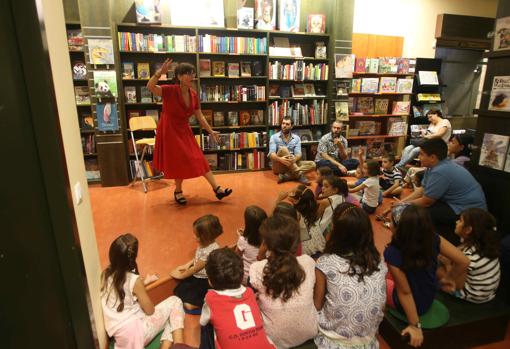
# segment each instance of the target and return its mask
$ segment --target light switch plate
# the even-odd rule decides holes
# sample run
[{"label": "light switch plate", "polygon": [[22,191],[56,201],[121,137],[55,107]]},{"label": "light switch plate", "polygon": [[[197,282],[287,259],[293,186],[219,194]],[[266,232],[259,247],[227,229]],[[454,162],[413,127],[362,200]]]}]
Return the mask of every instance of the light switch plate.
[{"label": "light switch plate", "polygon": [[76,183],[74,186],[75,201],[76,205],[79,205],[82,201],[83,197],[82,196],[82,190],[80,182],[76,182]]}]

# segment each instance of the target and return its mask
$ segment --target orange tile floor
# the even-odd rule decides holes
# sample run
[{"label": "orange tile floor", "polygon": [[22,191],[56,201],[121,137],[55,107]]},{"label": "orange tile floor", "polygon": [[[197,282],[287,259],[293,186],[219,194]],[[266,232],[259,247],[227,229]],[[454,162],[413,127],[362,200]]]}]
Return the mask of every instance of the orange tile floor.
[{"label": "orange tile floor", "polygon": [[[183,188],[189,203],[185,206],[178,206],[173,199],[173,181],[169,180],[156,181],[149,184],[149,191],[145,195],[139,182],[132,186],[105,188],[95,185],[89,188],[97,241],[101,264],[104,268],[108,263],[108,251],[110,243],[120,234],[128,232],[133,233],[139,239],[139,253],[137,261],[141,275],[152,274],[167,275],[173,267],[191,259],[197,246],[192,233],[192,224],[195,219],[206,214],[218,215],[225,232],[217,239],[220,245],[232,244],[236,242],[236,230],[243,226],[243,213],[246,206],[257,205],[270,212],[274,206],[276,196],[280,191],[289,190],[298,184],[292,182],[277,184],[275,176],[269,171],[219,175],[215,176],[220,186],[233,188],[233,194],[221,201],[217,200],[205,179],[201,178],[185,180]],[[381,253],[391,237],[391,232],[372,216],[375,244]],[[198,346],[199,336],[198,316],[187,316],[186,321],[185,339],[188,344]],[[507,340],[479,348],[501,349],[510,347],[510,327],[506,339]],[[380,212],[391,203],[391,199],[385,199]],[[381,339],[381,348],[389,348],[387,344]]]}]

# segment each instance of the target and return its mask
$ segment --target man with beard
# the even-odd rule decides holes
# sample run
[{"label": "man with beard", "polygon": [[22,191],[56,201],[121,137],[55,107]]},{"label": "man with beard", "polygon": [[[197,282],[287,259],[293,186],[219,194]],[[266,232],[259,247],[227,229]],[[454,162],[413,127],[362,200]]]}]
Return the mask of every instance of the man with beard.
[{"label": "man with beard", "polygon": [[294,180],[298,180],[300,183],[308,185],[309,183],[308,179],[304,176],[304,173],[315,169],[315,163],[312,161],[300,161],[302,155],[301,152],[301,141],[299,136],[291,132],[292,128],[292,119],[289,117],[283,117],[281,124],[281,131],[271,136],[269,144],[269,152],[268,156],[272,163],[273,174],[278,175],[278,183]]},{"label": "man with beard", "polygon": [[346,175],[347,171],[356,169],[359,164],[358,160],[354,159],[349,159],[347,154],[348,144],[346,138],[341,135],[342,123],[339,121],[334,121],[331,126],[331,132],[326,134],[320,139],[317,153],[315,161],[317,168],[325,166],[330,167],[336,176]]}]

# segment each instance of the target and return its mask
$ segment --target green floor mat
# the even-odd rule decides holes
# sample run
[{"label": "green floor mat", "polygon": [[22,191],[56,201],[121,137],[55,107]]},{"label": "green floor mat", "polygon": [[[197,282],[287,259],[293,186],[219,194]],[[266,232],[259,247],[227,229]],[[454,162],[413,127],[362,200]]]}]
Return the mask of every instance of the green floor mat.
[{"label": "green floor mat", "polygon": [[[437,300],[434,300],[430,309],[424,314],[420,318],[420,322],[423,329],[432,329],[440,327],[444,325],[448,322],[450,316],[448,310],[444,304]],[[395,309],[389,307],[388,310],[389,313],[400,320],[407,323],[407,318],[405,314]]]}]

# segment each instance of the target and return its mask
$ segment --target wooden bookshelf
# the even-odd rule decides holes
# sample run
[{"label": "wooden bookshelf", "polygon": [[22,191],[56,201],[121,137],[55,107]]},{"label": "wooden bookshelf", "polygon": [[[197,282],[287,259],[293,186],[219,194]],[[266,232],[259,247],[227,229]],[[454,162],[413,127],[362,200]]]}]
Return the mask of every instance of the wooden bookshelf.
[{"label": "wooden bookshelf", "polygon": [[406,137],[406,135],[395,135],[397,136],[391,135],[364,135],[362,136],[348,136],[347,139],[350,140],[356,140],[375,139],[384,139],[397,138]]}]

